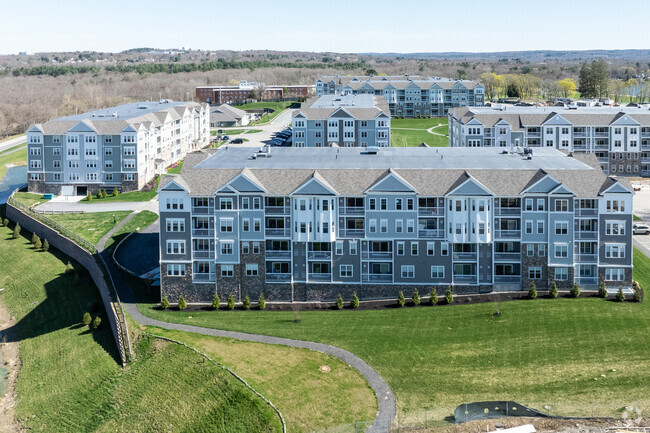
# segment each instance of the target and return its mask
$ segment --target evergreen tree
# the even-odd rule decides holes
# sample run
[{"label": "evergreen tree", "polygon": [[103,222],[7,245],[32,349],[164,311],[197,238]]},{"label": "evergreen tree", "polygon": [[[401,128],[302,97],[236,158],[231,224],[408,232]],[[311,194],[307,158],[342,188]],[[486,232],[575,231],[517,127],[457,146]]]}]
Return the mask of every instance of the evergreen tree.
[{"label": "evergreen tree", "polygon": [[106,198],[107,196],[106,190],[104,189],[105,190],[101,191],[102,198]]},{"label": "evergreen tree", "polygon": [[570,290],[570,296],[574,298],[578,298],[580,294],[580,289],[578,284],[576,283],[575,282]]},{"label": "evergreen tree", "polygon": [[398,293],[397,303],[399,307],[404,307],[405,303],[405,298],[403,292],[400,290]]},{"label": "evergreen tree", "polygon": [[437,290],[434,286],[434,288],[432,288],[430,298],[430,304],[435,306],[436,304],[437,306],[438,300]]},{"label": "evergreen tree", "polygon": [[634,302],[642,302],[642,290],[638,282],[634,281],[633,284],[633,298]]},{"label": "evergreen tree", "polygon": [[616,301],[621,302],[623,302],[625,299],[625,295],[624,295],[622,286],[619,286],[619,289],[616,295]]},{"label": "evergreen tree", "polygon": [[37,242],[35,241],[39,239],[37,235],[35,234],[37,233],[33,233],[31,240],[31,243],[34,244]]},{"label": "evergreen tree", "polygon": [[14,229],[13,233],[13,237],[14,239],[18,239],[20,236],[21,227],[20,224],[17,223]]},{"label": "evergreen tree", "polygon": [[446,288],[445,297],[446,303],[449,304],[453,303],[453,295],[451,286],[448,286],[447,290]]},{"label": "evergreen tree", "polygon": [[112,196],[114,197],[118,195],[118,190],[115,186],[112,192]]},{"label": "evergreen tree", "polygon": [[92,318],[89,312],[86,312],[82,317],[82,323],[85,327],[86,326],[90,325]]},{"label": "evergreen tree", "polygon": [[36,242],[34,244],[34,249],[39,250],[42,248],[42,244],[40,238],[37,237]]},{"label": "evergreen tree", "polygon": [[75,271],[75,269],[73,265],[69,262],[68,262],[65,269],[65,273],[67,274],[74,273]]},{"label": "evergreen tree", "polygon": [[227,309],[230,310],[234,310],[235,306],[235,299],[232,293],[230,294],[229,295],[227,301]]},{"label": "evergreen tree", "polygon": [[161,309],[164,310],[168,309],[170,306],[170,304],[168,298],[166,294],[163,294],[162,300],[161,303]]},{"label": "evergreen tree", "polygon": [[48,241],[45,239],[42,246],[42,251],[46,252],[48,251],[50,246]]},{"label": "evergreen tree", "polygon": [[412,294],[412,301],[415,306],[417,306],[419,305],[421,301],[419,293],[417,288],[415,288]]},{"label": "evergreen tree", "polygon": [[4,218],[3,220],[3,224],[6,228],[9,224],[9,220],[6,218]]},{"label": "evergreen tree", "polygon": [[336,309],[341,310],[339,309],[343,309],[344,305],[344,302],[341,294],[339,293],[337,297],[336,304]]},{"label": "evergreen tree", "polygon": [[183,310],[187,308],[187,303],[185,299],[183,294],[181,292],[178,303],[178,308],[179,310]]},{"label": "evergreen tree", "polygon": [[243,308],[246,310],[250,309],[251,305],[251,302],[249,297],[248,294],[244,296],[243,303]]},{"label": "evergreen tree", "polygon": [[257,302],[258,307],[260,310],[264,310],[266,306],[266,304],[263,292],[261,292],[259,297],[258,300],[258,304]]},{"label": "evergreen tree", "polygon": [[86,198],[87,201],[92,201],[93,197],[90,191],[88,191]]},{"label": "evergreen tree", "polygon": [[99,327],[101,323],[101,317],[97,316],[93,319],[92,326],[93,330],[97,330]]},{"label": "evergreen tree", "polygon": [[557,284],[554,280],[549,291],[549,295],[551,299],[557,298],[558,294]]},{"label": "evergreen tree", "polygon": [[531,299],[536,299],[537,295],[537,292],[535,283],[532,280],[530,283],[528,294],[528,298]]},{"label": "evergreen tree", "polygon": [[603,282],[602,282],[599,284],[598,295],[600,298],[606,298],[608,294],[605,283]]},{"label": "evergreen tree", "polygon": [[353,309],[358,307],[359,305],[359,299],[356,293],[357,292],[353,292],[352,300],[350,305]]},{"label": "evergreen tree", "polygon": [[220,305],[220,299],[218,295],[218,294],[215,293],[211,304],[211,308],[214,310],[218,310]]}]

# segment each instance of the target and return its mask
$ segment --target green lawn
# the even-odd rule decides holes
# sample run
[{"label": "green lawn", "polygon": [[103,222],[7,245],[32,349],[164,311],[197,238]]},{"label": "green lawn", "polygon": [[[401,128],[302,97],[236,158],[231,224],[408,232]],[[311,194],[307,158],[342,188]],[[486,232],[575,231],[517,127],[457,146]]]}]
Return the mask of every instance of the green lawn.
[{"label": "green lawn", "polygon": [[633,221],[641,221],[641,218],[635,215],[633,215]]},{"label": "green lawn", "polygon": [[259,102],[249,103],[241,105],[235,107],[244,110],[248,110],[266,108],[275,110],[272,113],[263,115],[259,120],[255,122],[251,122],[251,126],[253,125],[264,124],[269,122],[276,118],[281,113],[292,105],[298,103],[295,101],[284,101],[280,102]]},{"label": "green lawn", "polygon": [[20,136],[26,136],[26,134],[22,133],[20,134],[18,134],[6,137],[7,138],[0,139],[0,143],[16,138]]},{"label": "green lawn", "polygon": [[[277,415],[255,395],[221,368],[204,361],[201,356],[181,346],[142,336],[134,342],[136,360],[123,369],[118,365],[116,348],[98,292],[87,277],[76,278],[63,272],[68,258],[61,255],[33,251],[25,238],[9,239],[11,230],[0,227],[0,269],[11,269],[15,272],[0,272],[0,301],[8,307],[16,322],[11,331],[19,343],[21,365],[16,386],[17,400],[15,415],[23,430],[55,432],[142,432],[146,431],[173,432],[215,431],[226,432],[281,432]],[[79,323],[86,310],[104,318],[99,331],[91,332]]]},{"label": "green lawn", "polygon": [[141,230],[148,226],[158,219],[158,215],[152,211],[145,210],[137,214],[129,221],[125,224],[109,238],[105,246],[105,249],[109,249],[112,245],[117,243],[124,237],[138,228]]},{"label": "green lawn", "polygon": [[177,166],[167,170],[167,174],[180,174],[184,161],[185,160],[183,160],[178,163],[177,162]]},{"label": "green lawn", "polygon": [[417,146],[424,142],[433,147],[443,147],[448,146],[448,138],[432,134],[427,131],[430,128],[442,125],[433,130],[439,134],[443,134],[448,135],[448,118],[428,118],[426,119],[391,119],[391,146],[396,147],[408,147]]},{"label": "green lawn", "polygon": [[66,228],[85,239],[93,245],[97,245],[100,239],[116,225],[129,215],[132,211],[118,211],[114,212],[105,212],[74,214],[62,214],[46,215],[46,217]]},{"label": "green lawn", "polygon": [[[264,334],[329,343],[351,351],[369,363],[385,378],[395,393],[400,411],[417,412],[430,407],[429,416],[440,421],[462,402],[511,399],[541,409],[548,404],[552,414],[618,416],[620,408],[627,405],[639,406],[645,414],[650,412],[650,394],[646,391],[650,378],[650,341],[647,337],[650,330],[650,303],[614,303],[595,298],[569,298],[450,306],[356,311],[301,311],[301,323],[293,323],[294,312],[219,312],[193,311],[191,320],[186,312],[153,310],[153,305],[141,305],[140,309],[148,316],[167,321],[238,331]],[[635,250],[635,278],[645,287],[650,287],[650,260]],[[498,308],[502,314],[497,318],[491,316]]]},{"label": "green lawn", "polygon": [[8,169],[8,164],[12,164],[15,166],[23,166],[27,165],[27,149],[25,148],[24,150],[7,154],[7,152],[0,154],[0,180],[4,177]]},{"label": "green lawn", "polygon": [[94,203],[121,202],[132,202],[151,201],[157,194],[157,190],[160,180],[160,176],[157,176],[156,180],[156,184],[154,188],[148,191],[135,191],[120,193],[114,197],[111,190],[106,190],[107,196],[106,198],[98,199],[95,194],[90,202],[85,197],[78,202],[83,204]]},{"label": "green lawn", "polygon": [[30,207],[33,205],[47,201],[43,199],[43,194],[37,194],[19,191],[14,194],[13,198],[17,201],[23,204],[28,207]]},{"label": "green lawn", "polygon": [[247,134],[252,134],[262,132],[262,130],[258,129],[251,129],[244,132]]},{"label": "green lawn", "polygon": [[[177,331],[166,330],[148,327],[147,332],[168,337],[188,344],[233,369],[250,384],[273,402],[283,414],[290,433],[322,431],[353,432],[354,421],[373,420],[378,409],[374,393],[365,380],[357,371],[332,356],[317,352],[302,349],[233,340]],[[328,365],[331,370],[325,374],[318,369],[323,365]]]}]

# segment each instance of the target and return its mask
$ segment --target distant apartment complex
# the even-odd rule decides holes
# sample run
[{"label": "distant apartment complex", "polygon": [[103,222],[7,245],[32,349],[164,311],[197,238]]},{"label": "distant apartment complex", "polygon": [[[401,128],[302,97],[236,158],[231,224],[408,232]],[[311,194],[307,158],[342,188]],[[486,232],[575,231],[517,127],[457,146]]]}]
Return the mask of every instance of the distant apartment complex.
[{"label": "distant apartment complex", "polygon": [[650,110],[637,107],[583,107],[575,108],[553,107],[515,107],[506,105],[495,107],[470,107],[451,110],[449,114],[449,142],[451,147],[508,147],[517,145],[530,148],[550,147],[571,152],[585,152],[595,154],[604,172],[617,175],[650,176]]},{"label": "distant apartment complex", "polygon": [[221,105],[210,107],[210,128],[222,127],[243,126],[249,125],[251,119],[251,114],[243,110],[231,106],[227,104],[221,104]]},{"label": "distant apartment complex", "polygon": [[293,132],[293,147],[390,147],[390,113],[387,105],[383,99],[370,95],[328,95],[311,99],[303,103],[301,109],[295,113],[292,120]]},{"label": "distant apartment complex", "polygon": [[267,86],[263,83],[259,83],[242,81],[239,85],[231,86],[233,85],[201,86],[196,88],[196,97],[199,101],[214,104],[239,104],[254,101],[258,99],[256,93],[263,88],[263,95],[261,99],[265,101],[302,100],[314,95],[314,85],[277,85]]},{"label": "distant apartment complex", "polygon": [[164,172],[166,167],[182,159],[188,152],[200,149],[209,144],[209,112],[207,104],[163,100],[159,102],[139,102],[52,120],[42,124],[35,124],[27,132],[28,158],[28,183],[30,192],[49,193],[68,195],[84,195],[88,192],[94,193],[101,188],[109,192],[116,188],[122,192],[140,189],[156,175]]},{"label": "distant apartment complex", "polygon": [[374,154],[357,148],[271,148],[251,156],[251,149],[231,147],[188,154],[181,175],[164,178],[159,189],[161,290],[175,303],[182,292],[189,302],[210,302],[216,292],[223,299],[232,293],[238,301],[248,294],[254,300],[262,291],[269,301],[333,301],[339,292],[348,300],[355,290],[362,299],[395,298],[400,289],[408,296],[417,286],[422,294],[436,287],[441,294],[450,285],[456,293],[479,293],[527,289],[530,282],[545,290],[555,281],[560,289],[567,289],[576,281],[581,287],[594,288],[601,281],[612,287],[632,285],[632,211],[633,193],[626,181],[606,176],[596,163],[594,155],[578,154],[572,157],[554,149],[541,149],[531,160],[518,153],[501,153],[499,149],[385,148]]},{"label": "distant apartment complex", "polygon": [[384,97],[393,117],[404,117],[408,118],[446,116],[450,108],[469,106],[482,106],[484,102],[484,86],[476,81],[463,80],[435,77],[425,77],[404,75],[402,76],[327,76],[316,80],[316,95],[370,94]]}]

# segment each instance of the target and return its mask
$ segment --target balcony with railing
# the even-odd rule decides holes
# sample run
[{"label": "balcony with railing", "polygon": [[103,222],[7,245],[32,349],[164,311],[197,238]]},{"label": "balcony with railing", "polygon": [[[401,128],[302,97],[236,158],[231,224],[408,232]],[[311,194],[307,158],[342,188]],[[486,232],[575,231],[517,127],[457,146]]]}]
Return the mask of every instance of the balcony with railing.
[{"label": "balcony with railing", "polygon": [[519,284],[521,283],[521,279],[520,275],[495,275],[494,278],[494,283],[497,284]]},{"label": "balcony with railing", "polygon": [[574,255],[576,263],[597,263],[598,261],[598,254],[585,254],[579,253]]},{"label": "balcony with railing", "polygon": [[458,283],[471,284],[475,284],[477,281],[477,275],[455,275],[454,273],[453,278],[453,283],[458,284]]},{"label": "balcony with railing", "polygon": [[586,240],[594,240],[598,238],[598,233],[597,229],[592,231],[576,231],[575,234],[575,239]]},{"label": "balcony with railing", "polygon": [[332,273],[311,273],[311,271],[308,275],[308,281],[327,282],[331,281],[332,277]]},{"label": "balcony with railing", "polygon": [[291,236],[291,229],[289,228],[265,228],[265,235],[269,237],[287,237]]},{"label": "balcony with railing", "polygon": [[362,280],[363,282],[372,283],[388,283],[392,282],[392,274],[363,274],[362,276]]},{"label": "balcony with railing", "polygon": [[598,214],[598,209],[596,208],[575,208],[575,216],[579,217],[582,216],[597,216]]},{"label": "balcony with railing", "polygon": [[193,273],[193,282],[215,282],[216,280],[216,274],[214,273]]},{"label": "balcony with railing", "polygon": [[495,216],[519,216],[521,213],[521,207],[503,207],[497,206],[499,207],[495,207]]},{"label": "balcony with railing", "polygon": [[521,230],[505,230],[497,229],[494,234],[496,239],[517,239],[521,237]]},{"label": "balcony with railing", "polygon": [[363,215],[365,212],[365,208],[361,206],[345,206],[345,205],[339,207],[339,214],[342,215]]},{"label": "balcony with railing", "polygon": [[609,131],[601,131],[595,130],[593,135],[596,137],[609,137]]},{"label": "balcony with railing", "polygon": [[266,258],[273,259],[277,259],[281,258],[290,259],[291,257],[291,251],[287,250],[272,250],[267,249],[265,252]]},{"label": "balcony with railing", "polygon": [[214,228],[192,228],[192,236],[195,237],[214,237],[215,232]]},{"label": "balcony with railing", "polygon": [[650,140],[642,140],[641,145],[641,149],[644,150],[650,150]]},{"label": "balcony with railing", "polygon": [[374,259],[385,260],[389,260],[393,258],[393,252],[391,251],[363,251],[362,256],[364,260]]},{"label": "balcony with railing", "polygon": [[422,229],[418,230],[418,236],[421,238],[440,238],[444,237],[444,230],[442,229]]},{"label": "balcony with railing", "polygon": [[593,145],[593,149],[599,151],[604,151],[609,150],[609,143],[605,142],[603,143],[596,143]]},{"label": "balcony with railing", "polygon": [[588,148],[586,143],[585,142],[581,142],[575,143],[574,141],[573,149],[577,151],[586,151],[587,149]]},{"label": "balcony with railing", "polygon": [[196,258],[203,258],[214,259],[215,257],[215,250],[204,250],[198,249],[200,250],[194,250],[193,253],[193,257]]},{"label": "balcony with railing", "polygon": [[214,213],[213,212],[214,208],[207,206],[192,206],[192,213],[195,214],[204,214],[202,215]]},{"label": "balcony with railing", "polygon": [[437,207],[419,207],[418,210],[418,214],[421,216],[444,216],[445,212],[445,210],[444,206],[439,206]]},{"label": "balcony with railing", "polygon": [[308,251],[308,259],[311,260],[330,260],[332,256],[332,255],[331,251]]},{"label": "balcony with railing", "polygon": [[264,208],[267,215],[286,215],[290,214],[291,209],[290,206],[286,205],[287,206],[267,206]]},{"label": "balcony with railing", "polygon": [[291,273],[268,273],[268,272],[265,274],[266,278],[266,282],[290,282],[292,278],[292,277]]},{"label": "balcony with railing", "polygon": [[477,252],[454,252],[453,255],[453,260],[456,261],[476,261],[477,259]]},{"label": "balcony with railing", "polygon": [[365,230],[363,229],[350,229],[340,228],[339,231],[339,236],[342,237],[364,237],[365,235]]},{"label": "balcony with railing", "polygon": [[506,261],[511,262],[515,261],[517,262],[521,260],[521,253],[519,252],[495,252],[494,255],[494,260],[497,261]]},{"label": "balcony with railing", "polygon": [[579,277],[575,279],[575,280],[578,285],[582,287],[590,286],[594,287],[598,285],[598,278],[596,277]]}]

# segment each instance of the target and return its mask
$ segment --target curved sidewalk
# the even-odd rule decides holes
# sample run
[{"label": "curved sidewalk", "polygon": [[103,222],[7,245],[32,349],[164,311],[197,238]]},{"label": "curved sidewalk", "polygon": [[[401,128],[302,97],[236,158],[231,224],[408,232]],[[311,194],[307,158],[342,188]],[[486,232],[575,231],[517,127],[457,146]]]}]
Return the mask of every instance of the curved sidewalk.
[{"label": "curved sidewalk", "polygon": [[[388,433],[392,425],[396,412],[395,398],[389,386],[378,373],[363,360],[350,352],[337,347],[325,344],[299,340],[215,329],[165,322],[149,318],[140,312],[135,301],[131,288],[122,276],[110,257],[103,249],[106,240],[101,239],[105,242],[100,242],[98,249],[105,258],[106,263],[120,294],[124,308],[136,321],[143,325],[150,326],[155,326],[165,329],[176,330],[232,339],[270,344],[281,345],[318,351],[335,357],[354,368],[363,376],[376,394],[378,405],[378,411],[372,426],[367,431],[373,433]],[[105,236],[106,239],[120,227],[117,227]]]}]

